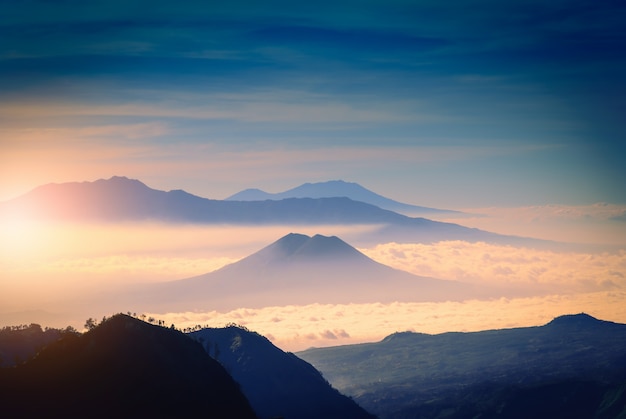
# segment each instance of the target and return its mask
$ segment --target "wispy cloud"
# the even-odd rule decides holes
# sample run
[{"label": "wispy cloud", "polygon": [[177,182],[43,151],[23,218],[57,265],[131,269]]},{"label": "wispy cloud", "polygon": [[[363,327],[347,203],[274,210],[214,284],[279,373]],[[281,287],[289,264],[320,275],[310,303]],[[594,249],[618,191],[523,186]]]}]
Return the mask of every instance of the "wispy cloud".
[{"label": "wispy cloud", "polygon": [[429,123],[450,120],[452,117],[441,112],[437,113],[415,100],[386,99],[384,103],[379,103],[369,100],[356,101],[352,98],[306,91],[285,91],[265,89],[255,93],[235,93],[226,94],[222,92],[182,93],[167,91],[142,92],[145,95],[154,95],[154,100],[146,101],[144,97],[141,101],[128,100],[128,93],[120,92],[127,101],[108,104],[81,101],[53,100],[46,102],[17,102],[13,100],[0,105],[2,116],[8,118],[93,117],[136,117],[214,120],[229,120],[242,122],[261,123],[271,122],[293,124],[314,124],[319,123],[344,124],[363,123],[367,124],[409,122],[416,124],[423,122]]},{"label": "wispy cloud", "polygon": [[[87,144],[96,144],[100,147],[105,145],[106,141],[111,141],[119,143],[135,140],[158,137],[170,134],[171,130],[166,123],[154,121],[145,123],[125,124],[115,124],[63,127],[0,128],[0,134],[3,138],[2,143],[4,147],[13,149],[26,148],[31,144],[38,144],[42,145],[49,144],[54,145],[59,152],[63,147],[71,144],[74,148],[78,145],[76,140],[82,140]],[[47,116],[53,117],[56,115],[52,114]],[[27,118],[28,114],[22,116]],[[133,147],[129,143],[128,147]]]}]

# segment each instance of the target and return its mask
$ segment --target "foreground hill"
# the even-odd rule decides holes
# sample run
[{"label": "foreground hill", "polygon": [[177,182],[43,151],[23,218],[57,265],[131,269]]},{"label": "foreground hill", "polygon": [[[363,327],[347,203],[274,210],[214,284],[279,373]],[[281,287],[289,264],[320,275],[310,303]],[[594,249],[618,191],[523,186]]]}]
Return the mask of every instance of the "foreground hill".
[{"label": "foreground hill", "polygon": [[135,221],[156,221],[182,223],[249,225],[372,225],[379,227],[363,238],[363,243],[398,242],[431,242],[443,240],[459,240],[543,246],[552,244],[540,240],[500,235],[451,223],[438,222],[421,218],[412,218],[362,202],[343,197],[315,198],[292,198],[274,201],[235,201],[207,199],[193,195],[181,190],[163,191],[152,189],[139,181],[122,177],[114,177],[91,182],[77,182],[43,185],[15,199],[0,203],[0,217],[8,217],[17,213],[21,218],[27,216],[56,221],[122,222]]},{"label": "foreground hill", "polygon": [[371,191],[356,183],[336,180],[332,181],[313,183],[306,183],[294,188],[278,193],[270,193],[257,189],[247,189],[230,196],[225,200],[240,201],[280,200],[290,198],[319,198],[346,197],[352,200],[368,203],[387,210],[413,215],[434,214],[460,214],[460,212],[412,205],[399,202],[385,197]]},{"label": "foreground hill", "polygon": [[263,419],[280,417],[305,419],[310,418],[354,418],[373,418],[354,402],[331,387],[318,371],[306,362],[292,354],[283,352],[264,337],[238,327],[208,328],[188,334],[200,342],[208,353],[221,363],[241,387],[242,391],[248,399],[258,416]]},{"label": "foreground hill", "polygon": [[279,305],[326,303],[355,303],[409,301],[436,301],[461,300],[486,295],[491,290],[479,289],[467,284],[418,276],[386,266],[374,261],[337,237],[313,236],[291,233],[246,258],[210,273],[187,279],[150,285],[131,295],[131,299],[135,305],[143,303],[142,310],[181,311],[200,309],[229,310],[240,307],[255,308]]},{"label": "foreground hill", "polygon": [[605,418],[626,417],[626,325],[597,320],[584,314],[559,317],[544,326],[469,333],[448,333],[433,335],[407,332],[394,334],[377,343],[313,349],[296,354],[312,364],[340,391],[355,398],[360,405],[383,418],[419,417],[424,418],[447,417],[451,418],[474,417],[488,418],[533,417],[594,417]]},{"label": "foreground hill", "polygon": [[16,367],[0,369],[0,393],[2,397],[2,416],[7,418],[58,417],[121,418],[224,417],[251,418],[255,416],[248,402],[232,379],[221,365],[207,355],[199,344],[178,331],[151,325],[124,315],[116,315],[83,335],[68,334],[45,348],[32,360]]}]

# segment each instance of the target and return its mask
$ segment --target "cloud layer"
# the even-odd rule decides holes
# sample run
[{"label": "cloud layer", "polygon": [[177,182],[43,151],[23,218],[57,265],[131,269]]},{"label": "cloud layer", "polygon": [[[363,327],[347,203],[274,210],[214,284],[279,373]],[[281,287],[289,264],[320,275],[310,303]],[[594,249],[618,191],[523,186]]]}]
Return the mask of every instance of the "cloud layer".
[{"label": "cloud layer", "polygon": [[269,307],[261,309],[240,309],[225,313],[212,312],[202,313],[191,312],[179,313],[148,313],[156,318],[183,329],[197,325],[220,327],[232,322],[243,325],[266,336],[282,349],[290,351],[302,350],[314,346],[331,346],[380,340],[389,334],[399,331],[412,331],[432,334],[453,331],[467,332],[503,328],[534,326],[545,324],[559,315],[585,312],[601,319],[626,323],[626,291],[617,291],[508,299],[504,298],[488,301],[477,301],[434,303],[414,303],[327,305],[316,304],[304,306]]},{"label": "cloud layer", "polygon": [[[267,336],[283,349],[298,350],[313,346],[332,345],[377,340],[395,331],[410,330],[429,333],[537,325],[545,323],[555,316],[584,311],[606,320],[626,322],[626,251],[600,252],[558,252],[458,241],[448,241],[429,245],[389,243],[360,251],[381,263],[419,275],[469,282],[478,286],[497,286],[527,297],[458,302],[379,304],[373,295],[371,304],[352,304],[292,306],[255,309],[242,308],[226,313],[148,313],[183,328],[197,325],[220,326],[230,322],[240,323]],[[80,328],[85,318],[112,314],[107,311],[95,314],[89,306],[80,305],[90,297],[127,283],[179,279],[211,271],[259,249],[291,229],[176,226],[143,225],[50,227],[49,231],[34,229],[30,238],[23,236],[24,228],[3,231],[3,241],[15,233],[23,242],[3,242],[2,262],[3,278],[0,300],[8,319],[16,319],[7,311],[42,310],[60,313],[51,325],[65,326],[68,322]],[[337,234],[343,238],[359,232],[330,226],[296,230],[308,233]],[[41,314],[33,320],[48,324]]]},{"label": "cloud layer", "polygon": [[569,293],[595,290],[626,289],[626,251],[594,253],[556,252],[508,246],[501,246],[484,243],[471,243],[460,241],[446,241],[431,245],[391,243],[377,246],[371,249],[360,249],[363,253],[384,264],[419,275],[486,285],[495,285],[503,287],[514,286],[526,287],[530,290],[548,287],[553,290]]}]

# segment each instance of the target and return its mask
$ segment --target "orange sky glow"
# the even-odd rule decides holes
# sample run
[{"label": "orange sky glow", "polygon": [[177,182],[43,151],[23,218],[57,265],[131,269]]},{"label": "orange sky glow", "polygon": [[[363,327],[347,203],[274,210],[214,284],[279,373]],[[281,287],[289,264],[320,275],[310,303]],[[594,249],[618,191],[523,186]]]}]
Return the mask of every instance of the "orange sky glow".
[{"label": "orange sky glow", "polygon": [[[526,297],[439,303],[405,303],[379,304],[374,295],[370,304],[320,305],[255,309],[243,308],[227,312],[148,313],[182,328],[200,325],[221,326],[230,322],[239,323],[268,336],[280,347],[290,350],[300,350],[308,347],[361,342],[381,339],[387,334],[403,330],[437,333],[448,331],[471,331],[505,327],[539,325],[560,314],[583,311],[607,320],[625,322],[626,251],[554,251],[458,241],[449,241],[430,244],[409,244],[387,243],[359,250],[380,263],[419,275],[486,285],[515,286],[527,290]],[[101,225],[95,224],[50,224],[17,217],[2,224],[2,250],[0,260],[3,276],[0,304],[4,309],[6,319],[17,318],[9,313],[35,310],[63,314],[49,317],[49,321],[59,326],[69,323],[80,328],[86,317],[112,314],[68,309],[77,301],[134,283],[155,282],[185,278],[212,271],[254,252],[291,231],[313,234],[338,235],[347,241],[371,227],[308,226],[292,227],[209,227],[147,223]]]}]

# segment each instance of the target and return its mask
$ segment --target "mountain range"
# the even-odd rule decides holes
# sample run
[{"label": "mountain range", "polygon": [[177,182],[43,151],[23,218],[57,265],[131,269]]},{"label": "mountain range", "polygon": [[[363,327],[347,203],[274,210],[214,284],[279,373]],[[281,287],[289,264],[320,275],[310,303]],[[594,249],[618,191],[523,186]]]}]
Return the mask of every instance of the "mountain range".
[{"label": "mountain range", "polygon": [[5,328],[0,331],[0,354],[14,353],[16,348],[25,355],[18,363],[0,368],[0,397],[3,417],[26,418],[41,416],[54,417],[197,417],[236,418],[257,417],[261,419],[278,418],[374,418],[352,400],[340,394],[311,365],[292,354],[283,352],[262,336],[240,327],[208,328],[185,334],[175,329],[152,325],[130,316],[118,314],[99,322],[91,321],[90,329],[81,335],[74,330],[41,329],[39,325]]},{"label": "mountain range", "polygon": [[492,289],[480,289],[464,283],[417,276],[376,262],[337,237],[317,235],[311,237],[303,234],[290,233],[248,257],[212,272],[187,279],[148,285],[133,293],[126,293],[117,300],[127,298],[143,310],[162,311],[213,310],[225,311],[241,307],[254,308],[284,305],[322,303],[360,303],[406,301],[412,302],[460,300],[496,295]]},{"label": "mountain range", "polygon": [[296,354],[313,365],[339,390],[353,397],[363,407],[382,418],[463,418],[470,417],[493,418],[552,418],[556,417],[581,418],[626,418],[626,325],[598,320],[586,314],[560,316],[544,326],[465,333],[445,333],[436,335],[408,332],[395,333],[376,343],[310,349]]},{"label": "mountain range", "polygon": [[409,215],[428,214],[453,214],[458,215],[463,213],[456,211],[426,207],[407,204],[390,199],[371,191],[356,183],[341,181],[343,180],[332,180],[332,181],[313,183],[306,183],[294,188],[278,193],[269,193],[259,189],[247,189],[239,192],[225,199],[235,201],[250,201],[279,200],[291,198],[319,198],[346,197],[352,200],[371,204],[384,209]]},{"label": "mountain range", "polygon": [[15,199],[0,203],[0,216],[9,217],[14,214],[52,220],[110,222],[143,221],[157,221],[173,223],[223,224],[252,226],[257,225],[369,225],[374,228],[359,237],[359,243],[364,245],[395,241],[400,242],[426,243],[447,240],[482,241],[486,242],[537,247],[553,246],[555,243],[529,238],[502,235],[460,225],[410,217],[363,202],[344,197],[312,198],[289,198],[278,200],[250,201],[216,200],[199,197],[181,190],[163,191],[152,189],[137,180],[117,176],[106,180],[102,179],[92,182],[76,182],[43,185]]},{"label": "mountain range", "polygon": [[[184,334],[177,330],[149,324],[127,315],[114,315],[81,334],[67,328],[53,339],[38,327],[10,330],[14,337],[27,330],[49,341],[34,357],[11,367],[0,368],[0,397],[3,417],[19,418],[42,417],[226,417],[369,418],[371,412],[382,418],[552,418],[556,417],[612,419],[626,417],[626,325],[599,320],[582,313],[561,316],[542,326],[463,333],[426,334],[411,332],[393,333],[380,342],[324,348],[314,348],[295,354],[283,352],[262,336],[239,326],[207,328]],[[6,339],[0,342],[0,352],[6,352]],[[31,340],[34,349],[40,341]]]}]

